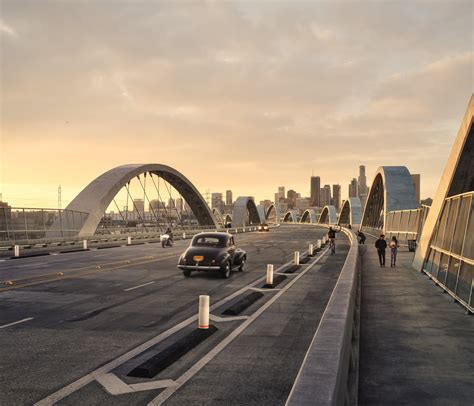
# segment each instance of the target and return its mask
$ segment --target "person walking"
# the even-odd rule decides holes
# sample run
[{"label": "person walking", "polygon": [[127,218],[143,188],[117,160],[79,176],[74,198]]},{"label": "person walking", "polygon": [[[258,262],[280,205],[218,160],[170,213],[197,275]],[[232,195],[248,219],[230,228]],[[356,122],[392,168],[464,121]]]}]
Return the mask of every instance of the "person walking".
[{"label": "person walking", "polygon": [[384,234],[381,234],[379,238],[380,239],[376,239],[375,246],[377,250],[379,261],[381,267],[385,267],[385,251],[387,247],[387,243],[386,243]]},{"label": "person walking", "polygon": [[396,237],[394,236],[393,235],[392,239],[389,244],[390,249],[391,253],[391,267],[395,267],[396,265],[396,261],[398,249],[399,245]]}]

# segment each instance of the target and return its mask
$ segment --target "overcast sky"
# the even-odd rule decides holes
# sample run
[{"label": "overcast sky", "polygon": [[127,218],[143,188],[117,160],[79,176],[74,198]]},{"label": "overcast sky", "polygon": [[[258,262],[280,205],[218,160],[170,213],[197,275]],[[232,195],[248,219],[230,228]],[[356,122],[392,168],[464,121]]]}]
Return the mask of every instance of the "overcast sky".
[{"label": "overcast sky", "polygon": [[473,62],[474,22],[473,1],[308,1],[302,2],[99,1],[0,0],[1,82],[1,191],[5,200],[14,205],[56,207],[56,188],[61,183],[66,204],[92,179],[112,167],[128,163],[165,163],[178,169],[201,190],[222,191],[231,188],[235,195],[254,195],[258,199],[271,198],[280,184],[308,195],[310,174],[320,175],[323,183],[341,183],[345,197],[349,180],[357,175],[358,165],[366,164],[369,184],[378,165],[406,165],[412,173],[422,173],[422,198],[433,195],[473,89]]}]

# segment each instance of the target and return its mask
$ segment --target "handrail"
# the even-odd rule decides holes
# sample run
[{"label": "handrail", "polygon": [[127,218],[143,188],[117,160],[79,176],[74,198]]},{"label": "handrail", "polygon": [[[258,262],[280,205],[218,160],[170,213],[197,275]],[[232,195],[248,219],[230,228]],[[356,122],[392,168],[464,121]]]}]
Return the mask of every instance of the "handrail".
[{"label": "handrail", "polygon": [[286,403],[287,406],[314,405],[357,405],[358,359],[358,345],[359,317],[358,302],[360,262],[358,241],[349,229],[343,228],[342,230],[348,237],[351,244],[349,252],[339,277],[295,381]]}]

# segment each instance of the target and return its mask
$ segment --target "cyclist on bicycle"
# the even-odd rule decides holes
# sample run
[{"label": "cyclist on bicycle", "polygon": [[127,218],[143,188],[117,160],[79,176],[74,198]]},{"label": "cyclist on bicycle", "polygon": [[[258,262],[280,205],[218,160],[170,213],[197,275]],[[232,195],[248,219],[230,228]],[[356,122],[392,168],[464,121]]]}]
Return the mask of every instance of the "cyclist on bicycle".
[{"label": "cyclist on bicycle", "polygon": [[336,233],[339,231],[337,231],[331,227],[330,226],[328,233],[328,237],[330,242],[331,254],[332,255],[336,254],[335,253],[335,245]]}]

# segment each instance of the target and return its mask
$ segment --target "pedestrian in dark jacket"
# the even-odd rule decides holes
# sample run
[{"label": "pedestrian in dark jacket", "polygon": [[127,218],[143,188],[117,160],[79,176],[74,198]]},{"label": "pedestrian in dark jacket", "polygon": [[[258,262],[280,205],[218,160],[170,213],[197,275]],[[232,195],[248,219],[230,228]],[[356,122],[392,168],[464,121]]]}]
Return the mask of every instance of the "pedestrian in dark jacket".
[{"label": "pedestrian in dark jacket", "polygon": [[357,233],[357,237],[359,238],[359,244],[365,244],[366,238],[365,234],[363,232],[359,230]]},{"label": "pedestrian in dark jacket", "polygon": [[375,246],[377,250],[379,261],[381,267],[385,267],[385,251],[387,247],[387,243],[386,242],[383,234],[381,234],[379,238],[375,243]]}]

